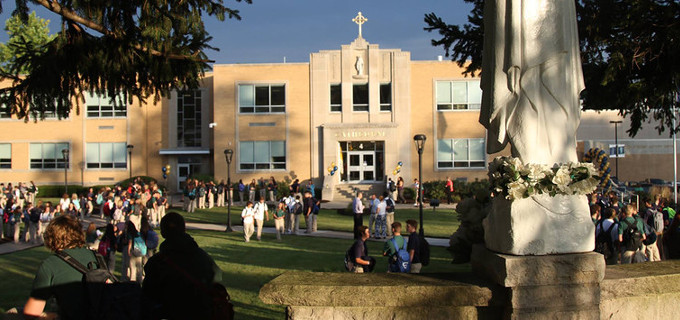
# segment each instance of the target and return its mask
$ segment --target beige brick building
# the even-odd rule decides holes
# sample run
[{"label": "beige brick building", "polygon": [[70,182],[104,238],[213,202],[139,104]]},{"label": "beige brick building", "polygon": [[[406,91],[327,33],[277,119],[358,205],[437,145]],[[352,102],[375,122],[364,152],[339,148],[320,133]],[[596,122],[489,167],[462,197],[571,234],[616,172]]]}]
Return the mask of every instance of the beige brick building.
[{"label": "beige brick building", "polygon": [[[216,64],[212,72],[206,74],[200,89],[173,94],[157,104],[140,105],[137,101],[124,110],[114,110],[107,97],[89,96],[77,115],[75,111],[66,119],[49,118],[43,121],[27,122],[10,118],[0,119],[0,182],[34,181],[38,184],[62,184],[64,180],[64,161],[61,150],[69,150],[67,174],[69,183],[88,185],[112,184],[133,175],[147,175],[163,181],[161,168],[168,165],[172,166],[165,183],[171,190],[180,190],[182,181],[192,174],[212,174],[218,180],[226,179],[227,172],[224,149],[235,150],[231,171],[232,181],[274,177],[278,179],[314,179],[316,186],[324,189],[324,199],[339,195],[353,187],[382,189],[387,178],[403,177],[409,187],[418,173],[418,157],[413,141],[414,134],[425,134],[427,139],[423,156],[423,177],[425,181],[450,177],[470,180],[486,178],[487,162],[496,155],[485,155],[485,130],[478,122],[481,94],[479,79],[463,77],[461,68],[451,61],[411,61],[410,53],[396,49],[384,49],[360,37],[336,50],[325,50],[310,54],[309,63]],[[623,133],[625,122],[620,128],[619,141],[627,144],[625,160],[620,162],[622,179],[672,178],[672,150],[672,141],[648,128],[639,138],[630,139]],[[614,133],[607,121],[620,117],[613,113],[587,114],[578,136],[581,154],[594,146],[607,147]],[[338,169],[332,176],[327,170],[336,165]],[[398,175],[393,173],[401,161],[402,166]],[[659,145],[658,149],[650,150],[649,145]]]}]

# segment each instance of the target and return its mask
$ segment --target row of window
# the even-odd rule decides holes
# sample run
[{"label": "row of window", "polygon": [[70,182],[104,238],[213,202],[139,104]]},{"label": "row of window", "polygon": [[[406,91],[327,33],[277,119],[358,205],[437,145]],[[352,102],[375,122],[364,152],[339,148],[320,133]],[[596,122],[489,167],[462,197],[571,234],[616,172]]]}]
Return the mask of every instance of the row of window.
[{"label": "row of window", "polygon": [[[127,104],[122,95],[115,97],[116,103],[115,108],[112,99],[107,95],[99,95],[87,92],[84,94],[85,98],[85,106],[87,118],[102,118],[123,117],[127,117]],[[1,103],[0,108],[0,119],[10,119],[11,115],[7,111],[7,106]],[[44,115],[45,119],[57,119],[56,105],[53,110],[45,110]],[[63,118],[69,118],[67,116]]]},{"label": "row of window", "polygon": [[[122,142],[118,143],[86,143],[86,167],[90,169],[95,169],[118,168],[125,169],[127,166],[126,143]],[[70,150],[69,143],[31,143],[29,149],[30,169],[62,169],[69,166],[69,161],[65,157],[64,151]],[[0,169],[11,169],[11,161],[12,155],[11,144],[7,143],[5,144],[0,144]]]}]

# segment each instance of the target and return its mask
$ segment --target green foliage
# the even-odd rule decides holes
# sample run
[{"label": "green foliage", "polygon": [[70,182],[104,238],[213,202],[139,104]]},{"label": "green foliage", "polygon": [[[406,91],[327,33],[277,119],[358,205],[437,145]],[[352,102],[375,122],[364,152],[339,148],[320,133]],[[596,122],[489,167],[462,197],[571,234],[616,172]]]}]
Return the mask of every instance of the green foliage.
[{"label": "green foliage", "polygon": [[[454,194],[452,197],[453,202],[458,202],[462,199],[471,197],[484,198],[488,197],[490,193],[490,185],[488,179],[476,180],[472,182],[454,180]],[[445,188],[446,184],[446,180],[439,180],[435,181],[423,182],[424,193],[426,199],[437,199],[441,200],[446,199],[446,193]],[[415,190],[413,194],[415,195]]]},{"label": "green foliage", "polygon": [[[38,186],[38,197],[61,198],[65,192],[64,185],[46,185],[42,186]],[[69,185],[68,190],[69,198],[73,193],[77,193],[79,195],[87,192],[89,187],[85,187],[78,185]]]},{"label": "green foliage", "polygon": [[[111,99],[114,106],[132,102],[135,97],[144,103],[152,95],[155,103],[172,91],[197,88],[205,70],[210,68],[210,61],[204,50],[213,49],[209,44],[211,38],[204,26],[203,18],[212,17],[222,20],[229,18],[240,19],[239,12],[224,6],[222,0],[195,0],[179,1],[157,0],[106,0],[102,1],[30,1],[46,8],[62,17],[61,31],[40,50],[27,41],[15,46],[16,59],[0,74],[0,78],[12,80],[12,85],[0,90],[0,103],[7,105],[13,114],[25,120],[43,118],[46,111],[56,111],[60,118],[67,117],[72,110],[72,101],[77,101],[75,112],[79,112],[85,91],[123,99]],[[27,0],[16,0],[17,8],[12,15],[27,20]],[[234,0],[248,3],[252,0]]]},{"label": "green foliage", "polygon": [[[627,133],[634,137],[645,123],[654,121],[659,132],[669,128],[671,132],[679,127],[673,127],[673,109],[679,107],[675,96],[680,86],[680,65],[677,58],[680,54],[680,26],[677,21],[680,14],[680,1],[609,0],[576,0],[581,53],[586,89],[582,94],[584,109],[601,110],[618,110],[624,116],[630,117],[631,125]],[[434,13],[425,15],[426,31],[436,31],[441,35],[440,39],[432,40],[433,46],[442,46],[446,54],[461,66],[465,66],[466,74],[472,75],[481,70],[483,39],[483,0],[463,0],[474,5],[467,23],[462,26],[448,25]]]},{"label": "green foliage", "polygon": [[[9,39],[7,43],[0,43],[0,69],[4,72],[8,71],[10,65],[14,64],[17,60],[22,58],[25,54],[20,48],[25,47],[38,52],[42,52],[46,51],[45,45],[56,37],[53,35],[49,35],[48,20],[37,17],[35,12],[31,12],[26,21],[17,16],[12,16],[5,21],[5,30],[9,34]],[[29,66],[25,66],[17,72],[24,74],[28,72]]]}]

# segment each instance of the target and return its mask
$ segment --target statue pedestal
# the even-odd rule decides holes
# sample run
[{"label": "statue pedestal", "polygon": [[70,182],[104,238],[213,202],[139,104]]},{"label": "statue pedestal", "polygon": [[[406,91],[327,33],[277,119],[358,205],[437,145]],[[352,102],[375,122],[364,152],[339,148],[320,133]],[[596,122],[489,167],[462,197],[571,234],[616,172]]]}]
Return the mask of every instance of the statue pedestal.
[{"label": "statue pedestal", "polygon": [[486,278],[506,288],[507,292],[505,304],[504,319],[600,319],[600,284],[604,278],[605,268],[605,262],[601,255],[594,252],[543,256],[514,256],[495,253],[490,251],[482,245],[474,245],[471,260],[472,269],[481,276]]},{"label": "statue pedestal", "polygon": [[492,209],[487,218],[483,221],[485,242],[488,249],[496,252],[515,255],[539,255],[588,252],[594,249],[595,235],[595,229],[590,216],[590,212],[586,196],[569,196],[559,195],[551,197],[545,194],[528,198],[511,201],[501,198],[494,198]]}]

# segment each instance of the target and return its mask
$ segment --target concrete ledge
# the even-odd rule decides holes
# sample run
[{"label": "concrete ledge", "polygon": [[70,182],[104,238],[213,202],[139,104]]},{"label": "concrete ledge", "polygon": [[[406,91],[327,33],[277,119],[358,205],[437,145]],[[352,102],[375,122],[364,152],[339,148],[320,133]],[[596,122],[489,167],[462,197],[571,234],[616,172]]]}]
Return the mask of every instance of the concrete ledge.
[{"label": "concrete ledge", "polygon": [[599,283],[604,278],[605,268],[605,263],[601,255],[593,252],[583,253],[537,256],[518,256],[496,253],[487,249],[482,245],[475,245],[472,252],[471,263],[474,271],[505,287],[536,286],[566,284]]},{"label": "concrete ledge", "polygon": [[264,303],[294,306],[333,306],[369,308],[374,307],[450,307],[469,306],[476,307],[501,306],[506,297],[504,288],[478,278],[470,273],[425,275],[373,273],[369,274],[333,273],[289,272],[281,275],[263,286],[260,290],[260,298]]},{"label": "concrete ledge", "polygon": [[287,307],[287,319],[306,320],[311,320],[322,319],[326,320],[335,319],[390,319],[411,320],[434,319],[458,319],[463,320],[467,319],[471,320],[476,319],[498,319],[502,317],[501,309],[497,308],[496,309],[468,307],[447,307],[437,308],[415,307],[385,307],[385,308],[373,307],[365,308],[359,307]]}]

